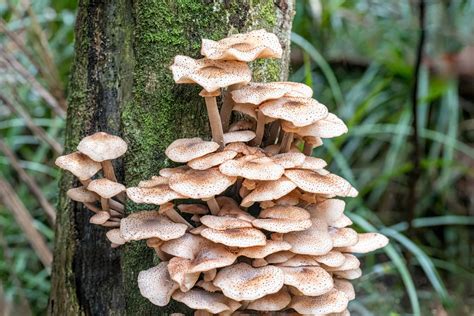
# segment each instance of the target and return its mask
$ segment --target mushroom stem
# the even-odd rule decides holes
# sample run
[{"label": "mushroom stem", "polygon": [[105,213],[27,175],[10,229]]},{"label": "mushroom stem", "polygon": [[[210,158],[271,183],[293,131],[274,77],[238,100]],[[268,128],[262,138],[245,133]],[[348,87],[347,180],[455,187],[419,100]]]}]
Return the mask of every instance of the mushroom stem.
[{"label": "mushroom stem", "polygon": [[111,160],[105,160],[101,162],[101,163],[103,171],[104,177],[112,181],[117,182],[118,182],[116,177],[115,174],[113,166]]},{"label": "mushroom stem", "polygon": [[[96,213],[103,211],[91,203],[84,203],[85,206],[90,210],[95,213]],[[120,217],[120,218],[123,217],[123,214],[116,211],[117,210],[112,209],[108,210],[110,211],[111,216]]]},{"label": "mushroom stem", "polygon": [[91,179],[88,179],[84,180],[80,180],[81,183],[86,189],[87,187],[91,181]]},{"label": "mushroom stem", "polygon": [[215,198],[213,197],[206,201],[208,206],[210,210],[212,215],[217,215],[219,213],[220,209],[220,208]]},{"label": "mushroom stem", "polygon": [[112,199],[109,200],[110,207],[117,211],[118,212],[123,214],[124,212],[124,206],[123,204]]},{"label": "mushroom stem", "polygon": [[253,141],[253,142],[255,145],[256,146],[260,146],[261,143],[263,138],[265,126],[265,116],[262,111],[258,111],[257,114],[257,119],[256,136]]},{"label": "mushroom stem", "polygon": [[285,133],[283,129],[284,128],[280,128],[278,136],[278,139],[277,144],[281,143],[283,140],[283,136],[284,138]]},{"label": "mushroom stem", "polygon": [[280,127],[280,123],[279,120],[275,120],[277,121],[272,122],[270,126],[270,129],[269,136],[265,144],[266,145],[271,145],[275,144],[276,141],[279,134]]},{"label": "mushroom stem", "polygon": [[103,211],[109,211],[110,208],[109,203],[109,199],[105,198],[100,197],[102,198],[100,199],[101,205],[101,207]]},{"label": "mushroom stem", "polygon": [[162,261],[168,261],[169,259],[169,255],[164,252],[158,247],[153,247],[158,258]]},{"label": "mushroom stem", "polygon": [[190,228],[194,228],[194,226],[193,226],[185,219],[173,208],[169,208],[165,211],[165,215],[174,222],[177,223],[181,223],[186,225]]},{"label": "mushroom stem", "polygon": [[100,225],[101,226],[107,227],[114,228],[120,227],[120,223],[118,222],[114,222],[108,221]]},{"label": "mushroom stem", "polygon": [[311,156],[313,151],[314,145],[311,143],[307,141],[305,141],[303,151],[304,154],[308,156]]},{"label": "mushroom stem", "polygon": [[289,132],[284,132],[284,133],[281,144],[280,145],[280,153],[285,153],[289,151],[293,140],[293,133]]},{"label": "mushroom stem", "polygon": [[211,128],[213,142],[214,141],[219,144],[222,149],[224,147],[224,143],[223,130],[221,120],[219,113],[217,104],[216,97],[205,97],[205,101],[207,109],[210,124]]},{"label": "mushroom stem", "polygon": [[234,195],[238,197],[240,196],[239,193],[242,186],[243,179],[242,177],[238,177],[235,183],[234,191]]},{"label": "mushroom stem", "polygon": [[240,86],[238,85],[240,84],[235,84],[228,87],[227,86],[227,90],[223,96],[223,103],[221,108],[220,115],[221,120],[224,133],[225,132],[227,132],[230,124],[231,113],[235,103],[233,99],[232,100],[231,92]]}]

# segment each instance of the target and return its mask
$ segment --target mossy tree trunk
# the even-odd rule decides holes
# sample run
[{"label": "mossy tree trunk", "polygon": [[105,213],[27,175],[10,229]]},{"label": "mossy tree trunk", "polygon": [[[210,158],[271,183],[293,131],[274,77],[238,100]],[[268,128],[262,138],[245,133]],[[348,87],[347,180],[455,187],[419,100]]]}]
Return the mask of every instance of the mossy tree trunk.
[{"label": "mossy tree trunk", "polygon": [[[69,104],[66,133],[66,152],[74,151],[80,138],[97,131],[103,131],[122,136],[130,146],[125,158],[115,164],[119,180],[128,186],[136,185],[140,180],[157,174],[158,170],[169,165],[162,151],[176,138],[194,136],[208,137],[209,131],[204,103],[198,95],[199,87],[190,85],[175,85],[168,67],[177,53],[198,57],[201,38],[219,39],[233,33],[263,28],[278,34],[285,51],[282,61],[266,60],[253,63],[255,81],[285,80],[288,72],[289,35],[293,13],[293,0],[166,0],[82,0],[79,5],[76,26],[75,60],[69,90]],[[156,262],[153,252],[142,243],[131,243],[117,249],[111,249],[105,237],[105,230],[89,224],[90,212],[65,198],[65,190],[79,184],[69,174],[63,174],[58,212],[51,295],[49,313],[56,315],[135,315],[164,314],[183,310],[182,306],[175,304],[160,309],[141,297],[136,282],[138,271],[152,267]],[[128,203],[126,209],[128,214],[147,207]]]}]

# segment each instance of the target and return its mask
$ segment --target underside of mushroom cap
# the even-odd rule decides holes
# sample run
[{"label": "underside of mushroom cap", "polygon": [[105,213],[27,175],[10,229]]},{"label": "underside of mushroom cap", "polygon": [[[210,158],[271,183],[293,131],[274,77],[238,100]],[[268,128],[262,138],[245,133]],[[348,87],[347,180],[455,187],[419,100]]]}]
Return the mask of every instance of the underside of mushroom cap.
[{"label": "underside of mushroom cap", "polygon": [[71,200],[83,203],[92,203],[98,200],[98,198],[97,194],[88,190],[83,186],[79,187],[70,189],[67,191],[67,195]]}]

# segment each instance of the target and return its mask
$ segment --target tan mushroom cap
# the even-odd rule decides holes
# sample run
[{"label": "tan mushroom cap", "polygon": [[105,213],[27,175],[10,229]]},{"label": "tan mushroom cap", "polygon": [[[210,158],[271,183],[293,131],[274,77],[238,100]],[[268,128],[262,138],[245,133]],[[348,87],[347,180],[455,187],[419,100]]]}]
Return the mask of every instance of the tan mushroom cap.
[{"label": "tan mushroom cap", "polygon": [[349,301],[355,299],[355,292],[354,287],[351,282],[347,281],[347,280],[335,278],[333,281],[334,281],[334,288],[341,292],[343,292],[345,294]]},{"label": "tan mushroom cap", "polygon": [[190,272],[204,272],[228,266],[234,263],[237,257],[234,253],[230,252],[227,247],[219,244],[214,244],[210,242],[200,249],[199,248],[195,257],[191,262]]},{"label": "tan mushroom cap", "polygon": [[210,228],[218,230],[225,230],[230,229],[252,227],[252,225],[250,222],[233,217],[227,216],[204,215],[200,220],[202,224]]},{"label": "tan mushroom cap", "polygon": [[277,119],[281,119],[290,122],[297,127],[306,126],[324,118],[328,115],[328,109],[322,104],[311,98],[291,97],[283,97],[281,98],[267,101],[261,105],[260,104],[259,110],[263,112],[266,116]]},{"label": "tan mushroom cap", "polygon": [[209,92],[213,92],[221,88],[240,83],[247,83],[251,81],[251,71],[249,67],[246,63],[237,61],[228,61],[212,60],[204,58],[196,60],[187,56],[176,55],[173,64],[170,68],[173,74],[173,78],[176,83],[195,83],[199,85]]},{"label": "tan mushroom cap", "polygon": [[238,142],[247,142],[255,138],[256,136],[255,132],[250,130],[242,130],[238,131],[235,131],[226,133],[225,132],[223,136],[224,138],[224,144],[226,144]]},{"label": "tan mushroom cap", "polygon": [[222,231],[209,228],[206,228],[201,231],[201,236],[214,242],[226,245],[232,247],[242,247],[264,246],[266,243],[266,238],[264,234],[259,230],[254,228],[240,228],[224,230]]},{"label": "tan mushroom cap", "polygon": [[223,207],[219,213],[218,212],[218,216],[228,216],[235,217],[235,218],[249,222],[251,222],[256,219],[255,218],[246,212],[237,207],[235,208],[227,207]]},{"label": "tan mushroom cap", "polygon": [[187,227],[186,225],[172,222],[168,217],[161,215],[156,211],[144,211],[131,214],[121,220],[120,227],[120,231],[124,239],[128,241],[133,240],[138,240],[147,239],[155,237],[164,240],[169,240],[179,238],[185,234]]},{"label": "tan mushroom cap", "polygon": [[282,219],[299,220],[303,220],[310,219],[310,213],[304,209],[300,207],[292,206],[284,206],[278,205],[261,211],[258,217],[265,219]]},{"label": "tan mushroom cap", "polygon": [[230,132],[244,130],[250,130],[255,129],[255,122],[243,120],[239,120],[241,121],[233,122],[235,123],[231,124],[228,130]]},{"label": "tan mushroom cap", "polygon": [[180,290],[185,292],[190,290],[196,283],[199,278],[200,273],[190,273],[189,269],[191,265],[191,261],[184,258],[174,257],[169,260],[168,265],[168,271],[172,280],[176,282],[179,286]]},{"label": "tan mushroom cap", "polygon": [[240,142],[236,142],[238,143],[231,143],[225,146],[224,151],[230,150],[233,151],[237,152],[244,155],[255,155],[264,156],[264,154],[261,148],[248,146],[247,144]]},{"label": "tan mushroom cap", "polygon": [[347,308],[348,300],[345,294],[335,289],[333,289],[325,294],[318,296],[314,297],[306,296],[294,296],[290,305],[291,308],[295,309],[298,313],[308,315],[323,315],[331,313],[338,313],[343,311]]},{"label": "tan mushroom cap", "polygon": [[301,189],[310,193],[327,194],[331,195],[333,194],[341,196],[349,196],[353,197],[357,196],[357,191],[352,187],[348,181],[334,174],[324,175],[308,170],[303,170],[291,169],[285,171],[285,176],[296,184]]},{"label": "tan mushroom cap", "polygon": [[91,159],[87,156],[79,152],[73,152],[73,153],[66,155],[61,156],[56,159],[55,164],[60,168],[66,170],[70,172],[78,178],[83,181],[89,179],[97,173],[102,167],[100,163],[95,161]]},{"label": "tan mushroom cap", "polygon": [[284,283],[287,285],[293,286],[305,295],[312,296],[317,296],[322,295],[330,291],[333,287],[333,281],[332,276],[321,267],[279,267],[285,273],[285,279]]},{"label": "tan mushroom cap", "polygon": [[171,278],[168,271],[168,262],[162,262],[155,267],[140,272],[138,276],[138,285],[141,295],[146,298],[155,305],[161,306],[165,306],[169,303],[171,296],[175,290],[179,287]]},{"label": "tan mushroom cap", "polygon": [[238,103],[233,106],[232,111],[238,112],[251,118],[256,121],[257,121],[257,106],[247,103]]},{"label": "tan mushroom cap", "polygon": [[131,187],[126,189],[127,195],[133,202],[138,203],[150,204],[161,205],[173,200],[178,199],[183,199],[188,197],[175,192],[171,189],[168,184],[162,184],[152,187]]},{"label": "tan mushroom cap", "polygon": [[267,295],[263,297],[253,301],[247,306],[247,309],[261,311],[279,311],[285,309],[291,301],[291,297],[286,287],[282,287],[282,289],[276,293]]},{"label": "tan mushroom cap", "polygon": [[186,232],[184,235],[178,238],[166,241],[161,244],[160,249],[164,252],[173,256],[178,257],[189,259],[191,260],[194,259],[198,251],[202,248],[208,245],[211,242],[200,236],[191,234]]},{"label": "tan mushroom cap", "polygon": [[345,260],[345,256],[340,252],[339,251],[331,250],[330,252],[324,255],[320,256],[316,256],[314,257],[316,261],[325,265],[329,267],[338,267],[344,264]]},{"label": "tan mushroom cap", "polygon": [[125,186],[119,183],[110,180],[105,178],[104,178],[93,180],[88,184],[87,188],[88,190],[96,193],[100,196],[107,199],[111,198],[126,190]]},{"label": "tan mushroom cap", "polygon": [[220,290],[221,289],[213,285],[214,284],[210,281],[199,280],[196,284],[199,288],[200,287],[205,290],[205,291],[214,293],[215,292],[219,292]]},{"label": "tan mushroom cap", "polygon": [[237,176],[242,177],[247,179],[268,181],[271,180],[275,180],[280,179],[284,172],[284,168],[277,164],[273,162],[270,158],[266,157],[258,157],[249,161],[248,156],[237,160],[231,160],[227,161],[220,165],[219,170],[224,174],[231,176]]},{"label": "tan mushroom cap", "polygon": [[216,168],[205,170],[189,170],[182,174],[176,174],[170,177],[169,185],[172,190],[195,199],[203,199],[212,197],[221,193],[224,191],[236,181],[236,177],[229,176],[222,173]]},{"label": "tan mushroom cap", "polygon": [[92,203],[98,200],[98,198],[96,194],[92,192],[87,190],[84,186],[80,186],[80,187],[70,189],[67,191],[67,195],[71,200],[83,203]]},{"label": "tan mushroom cap", "polygon": [[203,156],[210,153],[215,152],[219,148],[219,144],[215,142],[211,141],[205,141],[198,137],[190,138],[178,139],[173,142],[169,145],[165,151],[166,156],[173,161],[178,162],[185,163],[192,160]]},{"label": "tan mushroom cap", "polygon": [[277,199],[291,192],[297,187],[295,183],[291,181],[287,178],[283,176],[277,180],[273,181],[267,181],[259,183],[255,189],[242,200],[241,205],[245,207],[251,206],[254,202],[267,201]]},{"label": "tan mushroom cap", "polygon": [[150,188],[158,186],[164,184],[168,184],[168,178],[160,176],[152,176],[151,179],[145,180],[143,180],[138,183],[138,187],[143,188]]},{"label": "tan mushroom cap", "polygon": [[236,302],[232,302],[232,300],[219,293],[210,293],[206,291],[199,289],[193,289],[187,292],[177,291],[172,295],[173,299],[184,304],[193,309],[198,310],[204,310],[210,313],[215,314],[221,313],[227,311],[231,311],[235,310],[240,307],[240,304]]},{"label": "tan mushroom cap", "polygon": [[330,233],[333,243],[333,247],[348,247],[357,244],[358,240],[358,235],[356,231],[350,228],[340,228],[338,229],[332,228],[329,229],[329,235]]},{"label": "tan mushroom cap", "polygon": [[277,265],[281,267],[294,267],[313,266],[319,266],[318,262],[315,260],[314,256],[304,255],[295,255],[287,260],[278,264]]},{"label": "tan mushroom cap", "polygon": [[326,267],[327,272],[328,271],[343,271],[352,270],[356,269],[360,267],[360,262],[357,257],[351,254],[344,254],[345,259],[343,264],[337,267]]},{"label": "tan mushroom cap", "polygon": [[347,247],[343,247],[337,250],[342,252],[361,253],[367,253],[384,247],[389,243],[389,239],[383,235],[378,233],[363,233],[358,235],[358,240],[356,244]]},{"label": "tan mushroom cap", "polygon": [[83,138],[78,144],[77,149],[84,154],[95,161],[100,162],[108,160],[112,160],[117,158],[123,155],[127,150],[127,144],[124,140],[117,136],[112,135],[102,132],[99,132]]},{"label": "tan mushroom cap", "polygon": [[272,254],[277,253],[282,251],[286,251],[291,249],[291,245],[285,241],[281,241],[267,240],[265,246],[258,246],[245,248],[241,249],[238,253],[239,256],[244,256],[248,258],[258,259],[262,259]]},{"label": "tan mushroom cap", "polygon": [[302,194],[298,191],[300,190],[294,190],[280,198],[275,200],[275,205],[291,206],[295,206],[299,204]]},{"label": "tan mushroom cap", "polygon": [[218,287],[223,291],[224,295],[237,301],[246,300],[255,300],[269,294],[277,293],[283,286],[284,282],[284,274],[282,270],[276,267],[270,265],[259,268],[255,268],[245,263],[239,263],[234,265],[224,268],[218,272],[213,284]]},{"label": "tan mushroom cap", "polygon": [[286,153],[277,154],[271,157],[273,161],[281,166],[286,169],[293,168],[297,167],[302,165],[305,161],[306,156],[302,153],[290,152]]},{"label": "tan mushroom cap", "polygon": [[237,103],[249,103],[258,105],[268,100],[274,99],[278,99],[284,96],[291,97],[303,97],[310,98],[313,94],[312,89],[305,84],[293,82],[278,82],[258,83],[252,82],[236,90],[232,91],[232,98]]},{"label": "tan mushroom cap", "polygon": [[327,165],[327,163],[322,159],[314,157],[306,156],[305,159],[302,164],[298,166],[299,169],[318,170],[320,170],[326,167]]},{"label": "tan mushroom cap", "polygon": [[349,226],[353,224],[352,220],[350,218],[343,214],[343,215],[331,223],[330,226],[331,226],[335,228],[343,228]]},{"label": "tan mushroom cap", "polygon": [[[286,262],[293,257],[297,255],[296,254],[290,251],[281,251],[269,255],[265,258],[269,264],[277,264]],[[269,242],[268,240],[267,243]]]},{"label": "tan mushroom cap", "polygon": [[327,254],[332,248],[332,241],[331,237],[328,232],[328,228],[326,223],[318,219],[312,219],[312,226],[305,231],[291,232],[283,236],[284,241],[289,242],[292,246],[291,251],[295,253],[300,254],[315,255],[315,256]]},{"label": "tan mushroom cap", "polygon": [[[200,170],[205,170],[219,165],[226,161],[234,158],[238,153],[233,151],[228,150],[228,151],[217,152],[211,153],[201,157],[191,160],[186,164],[193,169]],[[224,143],[225,141],[225,135],[224,137]]]},{"label": "tan mushroom cap", "polygon": [[108,231],[107,230],[106,236],[112,244],[113,243],[119,245],[125,244],[126,242],[126,241],[122,236],[120,233],[120,229],[116,228],[118,229],[112,229]]},{"label": "tan mushroom cap", "polygon": [[306,126],[300,127],[295,126],[289,122],[282,122],[282,128],[287,132],[292,132],[297,134],[302,137],[308,137],[329,138],[336,137],[348,132],[347,126],[344,123],[344,122],[335,115],[331,113],[329,113],[326,118],[321,119],[311,124]]},{"label": "tan mushroom cap", "polygon": [[159,174],[162,177],[167,178],[169,179],[172,175],[180,173],[184,173],[191,169],[186,165],[182,165],[184,166],[181,166],[173,168],[166,168],[160,169]]},{"label": "tan mushroom cap", "polygon": [[286,218],[271,219],[257,219],[251,222],[253,226],[267,231],[281,233],[286,233],[298,231],[302,231],[308,229],[312,224],[311,220],[307,219],[303,220],[293,220]]},{"label": "tan mushroom cap", "polygon": [[360,268],[356,268],[356,269],[340,271],[335,271],[333,272],[336,277],[337,275],[337,277],[349,280],[353,280],[358,278],[362,276],[362,272]]},{"label": "tan mushroom cap", "polygon": [[180,212],[197,215],[204,215],[209,213],[209,210],[207,206],[202,204],[180,204],[176,207],[178,208]]},{"label": "tan mushroom cap", "polygon": [[328,199],[319,203],[307,207],[308,213],[309,211],[312,217],[319,218],[323,220],[330,226],[337,220],[342,216],[345,208],[345,202],[341,200],[335,199]]},{"label": "tan mushroom cap", "polygon": [[261,29],[242,34],[236,34],[217,41],[206,39],[202,39],[201,54],[212,60],[235,60],[249,62],[259,58],[281,58],[283,50],[276,35],[268,32],[263,29]]},{"label": "tan mushroom cap", "polygon": [[111,216],[110,217],[110,213],[106,211],[99,211],[90,218],[89,222],[92,224],[101,225],[103,224],[109,220]]}]

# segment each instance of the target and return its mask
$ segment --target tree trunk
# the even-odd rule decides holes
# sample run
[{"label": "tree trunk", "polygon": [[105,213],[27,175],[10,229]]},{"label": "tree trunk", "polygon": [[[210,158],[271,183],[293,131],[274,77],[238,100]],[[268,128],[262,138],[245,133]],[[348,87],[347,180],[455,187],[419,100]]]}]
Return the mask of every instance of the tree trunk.
[{"label": "tree trunk", "polygon": [[[69,87],[69,106],[67,120],[65,149],[67,153],[74,151],[81,138],[99,130],[122,136],[130,146],[123,160],[115,164],[119,180],[127,186],[134,186],[141,180],[157,174],[158,170],[170,164],[162,152],[176,138],[195,136],[208,137],[209,133],[205,107],[196,85],[175,85],[169,68],[175,55],[182,54],[198,58],[201,38],[221,39],[229,34],[263,28],[275,32],[280,38],[285,51],[283,60],[260,60],[252,64],[255,81],[273,81],[286,79],[288,72],[289,35],[293,13],[293,0],[272,1],[268,0],[172,0],[82,0],[79,5],[76,26],[75,62]],[[164,314],[186,310],[176,302],[165,308],[158,308],[141,297],[137,285],[137,273],[156,264],[153,252],[142,242],[131,243],[116,249],[111,249],[105,235],[105,230],[88,223],[91,213],[80,205],[67,199],[65,193],[67,189],[78,184],[69,174],[61,177],[52,278],[52,287],[49,312],[55,315],[135,315]],[[127,214],[148,207],[128,202],[126,209]]]}]

